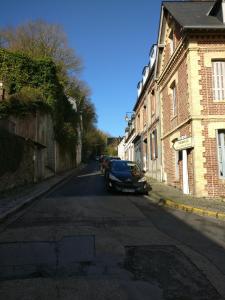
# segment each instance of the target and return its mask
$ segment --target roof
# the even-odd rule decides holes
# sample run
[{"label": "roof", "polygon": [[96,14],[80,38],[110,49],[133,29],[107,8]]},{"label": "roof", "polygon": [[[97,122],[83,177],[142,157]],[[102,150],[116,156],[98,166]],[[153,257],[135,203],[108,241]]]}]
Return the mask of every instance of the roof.
[{"label": "roof", "polygon": [[196,28],[208,29],[206,28],[213,29],[225,29],[225,26],[221,20],[217,17],[213,15],[208,15],[214,5],[216,1],[164,1],[163,5],[180,25],[185,28]]}]

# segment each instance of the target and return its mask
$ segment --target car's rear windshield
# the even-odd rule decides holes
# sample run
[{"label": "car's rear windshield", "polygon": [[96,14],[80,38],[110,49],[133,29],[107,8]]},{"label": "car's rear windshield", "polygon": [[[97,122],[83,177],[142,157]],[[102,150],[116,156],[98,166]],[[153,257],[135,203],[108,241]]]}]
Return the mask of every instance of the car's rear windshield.
[{"label": "car's rear windshield", "polygon": [[140,168],[139,167],[136,163],[127,161],[121,161],[117,160],[119,161],[113,161],[112,164],[112,171],[118,171],[116,172],[123,171],[131,171],[140,172]]}]

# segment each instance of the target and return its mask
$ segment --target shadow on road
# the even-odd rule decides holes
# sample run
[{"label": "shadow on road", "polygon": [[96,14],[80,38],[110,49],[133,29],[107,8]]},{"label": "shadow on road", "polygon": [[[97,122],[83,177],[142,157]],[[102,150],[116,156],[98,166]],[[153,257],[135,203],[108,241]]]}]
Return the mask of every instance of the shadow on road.
[{"label": "shadow on road", "polygon": [[[0,236],[0,287],[7,285],[11,280],[20,278],[20,286],[17,286],[20,296],[25,285],[26,279],[37,278],[71,278],[76,281],[80,276],[87,280],[86,289],[89,289],[89,280],[101,280],[102,290],[114,280],[118,282],[117,289],[122,290],[126,295],[130,295],[131,285],[136,290],[132,297],[118,299],[150,299],[148,295],[142,296],[144,292],[138,289],[138,283],[145,284],[146,291],[151,290],[150,287],[157,286],[161,291],[161,297],[151,299],[180,300],[222,300],[225,295],[225,223],[215,220],[166,209],[149,202],[147,198],[128,194],[110,194],[105,191],[103,176],[98,172],[96,164],[92,163],[78,175],[57,188],[38,204],[20,218],[12,223],[5,231],[17,233],[22,227],[24,231],[41,226],[64,226],[65,233],[68,226],[73,226],[76,230],[84,228],[90,233],[92,232],[91,238],[78,235],[70,236],[71,241],[66,240],[66,247],[59,241],[34,241],[31,235],[29,241],[19,240],[4,241],[4,231]],[[110,244],[107,256],[106,251],[95,247],[96,231],[98,240],[107,238],[118,243],[124,250],[124,255],[118,259],[112,258]],[[34,295],[38,297],[41,292],[45,293],[45,287],[39,284],[38,288],[33,289]],[[92,299],[112,299],[113,292],[108,290],[103,298],[96,296]],[[90,285],[89,295],[95,295]],[[9,295],[18,291],[8,291]],[[80,299],[86,299],[83,293]],[[124,276],[124,270],[129,274]]]}]

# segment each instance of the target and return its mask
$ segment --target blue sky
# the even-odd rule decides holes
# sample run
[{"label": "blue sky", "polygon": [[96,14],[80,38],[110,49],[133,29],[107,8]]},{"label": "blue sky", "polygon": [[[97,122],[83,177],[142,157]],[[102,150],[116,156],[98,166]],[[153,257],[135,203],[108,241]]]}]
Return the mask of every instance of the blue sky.
[{"label": "blue sky", "polygon": [[69,44],[83,60],[84,69],[80,75],[80,78],[87,82],[92,92],[91,98],[95,105],[98,118],[98,128],[114,136],[123,136],[126,123],[124,119],[125,113],[131,111],[137,98],[137,83],[141,79],[143,67],[148,63],[149,52],[151,45],[156,42],[158,31],[161,1],[157,0],[152,1],[148,0],[47,0],[43,1],[25,0],[8,0],[1,3],[1,10],[0,27],[12,25],[14,26],[30,20],[41,19],[51,23],[61,24],[67,35]]}]

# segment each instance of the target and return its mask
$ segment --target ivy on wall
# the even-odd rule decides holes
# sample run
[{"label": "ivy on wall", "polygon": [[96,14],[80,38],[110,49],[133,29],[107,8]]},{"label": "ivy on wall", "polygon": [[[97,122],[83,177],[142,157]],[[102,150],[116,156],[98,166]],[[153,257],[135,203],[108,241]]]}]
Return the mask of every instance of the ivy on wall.
[{"label": "ivy on wall", "polygon": [[54,123],[55,137],[61,147],[73,154],[75,150],[77,141],[77,130],[76,130],[79,119],[78,113],[74,111],[65,94],[63,87],[58,80],[57,69],[53,61],[49,58],[39,59],[32,59],[20,53],[12,53],[4,49],[0,49],[0,78],[3,82],[6,90],[7,100],[0,102],[0,118],[6,118],[10,115],[15,115],[19,117],[23,117],[27,114],[36,112],[37,110],[43,112],[51,113]]}]

